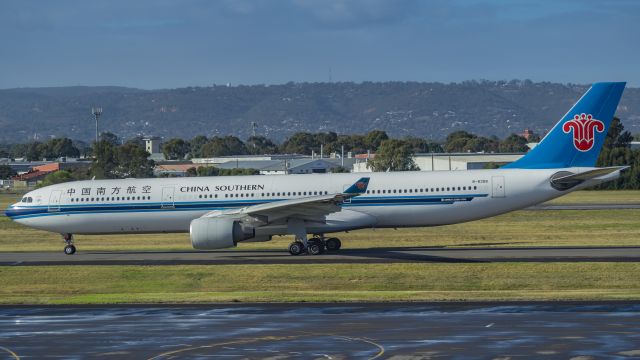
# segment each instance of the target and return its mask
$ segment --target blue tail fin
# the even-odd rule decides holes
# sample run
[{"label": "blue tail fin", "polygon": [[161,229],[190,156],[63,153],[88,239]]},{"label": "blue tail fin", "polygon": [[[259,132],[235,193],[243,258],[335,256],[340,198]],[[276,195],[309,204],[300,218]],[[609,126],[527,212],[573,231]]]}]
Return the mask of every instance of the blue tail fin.
[{"label": "blue tail fin", "polygon": [[528,152],[525,156],[514,162],[503,166],[503,168],[527,168],[532,169],[578,167],[594,167],[621,96],[625,86],[625,82],[608,82],[606,83],[595,83],[578,101],[551,130],[534,149]]}]

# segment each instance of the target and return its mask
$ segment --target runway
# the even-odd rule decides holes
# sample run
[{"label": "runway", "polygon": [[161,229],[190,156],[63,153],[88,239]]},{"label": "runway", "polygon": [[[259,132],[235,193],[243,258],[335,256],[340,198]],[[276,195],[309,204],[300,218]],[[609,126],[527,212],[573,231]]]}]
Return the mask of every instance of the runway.
[{"label": "runway", "polygon": [[151,307],[44,307],[0,308],[0,359],[36,358],[165,359],[203,359],[208,358],[253,359],[410,359],[447,358],[469,359],[556,358],[568,359],[629,358],[640,356],[640,305],[631,303],[529,304],[498,303],[494,304],[383,304],[311,305],[302,304]]},{"label": "runway", "polygon": [[0,253],[0,266],[76,265],[198,265],[251,264],[306,264],[373,263],[430,262],[466,263],[482,262],[640,262],[640,247],[633,247],[496,247],[474,248],[447,248],[427,247],[399,248],[345,249],[336,252],[313,256],[309,255],[292,256],[285,250],[237,250],[199,251],[82,251],[70,256],[61,252],[8,252]]}]

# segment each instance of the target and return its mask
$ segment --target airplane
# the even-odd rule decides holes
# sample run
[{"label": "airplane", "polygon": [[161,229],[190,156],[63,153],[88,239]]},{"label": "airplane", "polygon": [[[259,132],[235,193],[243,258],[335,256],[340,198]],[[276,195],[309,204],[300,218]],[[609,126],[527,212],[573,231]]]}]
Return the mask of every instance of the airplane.
[{"label": "airplane", "polygon": [[295,238],[288,248],[291,255],[309,254],[316,255],[341,249],[341,239],[326,234],[369,228],[426,227],[460,223],[489,217],[524,208],[588,187],[618,178],[626,166],[596,168],[595,164],[625,86],[624,82],[594,83],[542,140],[538,145],[518,160],[497,169],[458,171],[373,172],[365,175],[356,173],[131,179],[75,181],[48,186],[29,192],[17,203],[9,206],[5,214],[13,220],[28,227],[60,233],[65,243],[64,252],[69,255],[76,253],[73,238],[74,234],[125,234],[189,232],[194,249],[207,250],[235,247],[239,242],[268,241],[274,236],[292,234]]}]

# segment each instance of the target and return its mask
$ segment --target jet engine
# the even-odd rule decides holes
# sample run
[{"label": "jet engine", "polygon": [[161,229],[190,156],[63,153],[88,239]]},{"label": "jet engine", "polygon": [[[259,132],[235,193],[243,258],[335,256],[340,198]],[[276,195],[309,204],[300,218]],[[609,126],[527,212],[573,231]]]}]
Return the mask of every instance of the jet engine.
[{"label": "jet engine", "polygon": [[193,219],[190,224],[190,235],[192,246],[196,249],[205,250],[209,250],[233,247],[240,241],[255,237],[255,228],[244,228],[239,221],[229,218],[204,218]]}]

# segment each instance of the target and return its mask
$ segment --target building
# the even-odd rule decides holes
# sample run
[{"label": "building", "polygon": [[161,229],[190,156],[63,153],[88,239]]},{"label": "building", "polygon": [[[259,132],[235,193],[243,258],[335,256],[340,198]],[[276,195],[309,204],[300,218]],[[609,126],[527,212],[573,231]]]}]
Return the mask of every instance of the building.
[{"label": "building", "polygon": [[145,143],[145,149],[148,153],[153,155],[154,154],[162,153],[161,146],[162,145],[161,138],[154,136],[149,136],[151,137],[142,138]]},{"label": "building", "polygon": [[[421,171],[458,170],[470,170],[483,169],[503,165],[517,160],[524,155],[520,153],[516,154],[506,153],[419,153],[414,155],[414,162]],[[370,155],[361,161],[356,162],[353,166],[353,172],[369,172],[373,171],[368,167],[368,160],[375,157],[375,153]]]},{"label": "building", "polygon": [[521,153],[512,154],[514,153],[420,153],[414,155],[414,161],[421,171],[446,170],[469,170],[484,169],[489,167],[502,165],[513,162],[525,155]]},{"label": "building", "polygon": [[154,176],[161,177],[179,177],[186,176],[188,169],[193,168],[197,168],[201,166],[206,166],[201,164],[185,163],[178,163],[174,164],[170,163],[165,163],[163,164],[159,164],[154,167]]}]

